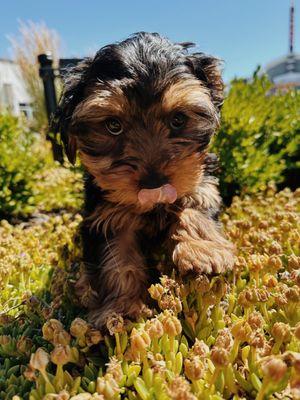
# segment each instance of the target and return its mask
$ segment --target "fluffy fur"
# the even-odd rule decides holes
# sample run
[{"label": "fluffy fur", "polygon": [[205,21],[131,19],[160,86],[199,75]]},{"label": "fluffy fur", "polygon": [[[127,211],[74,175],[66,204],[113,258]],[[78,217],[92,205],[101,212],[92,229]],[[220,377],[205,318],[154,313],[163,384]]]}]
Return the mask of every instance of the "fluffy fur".
[{"label": "fluffy fur", "polygon": [[[82,228],[86,277],[95,295],[89,307],[91,321],[99,327],[103,326],[108,316],[114,311],[130,318],[138,315],[145,300],[152,268],[150,264],[151,254],[158,245],[164,245],[180,273],[221,273],[231,268],[233,263],[233,247],[223,236],[216,218],[221,204],[216,179],[210,175],[215,159],[207,153],[207,147],[219,124],[219,112],[223,99],[223,85],[216,58],[199,53],[190,53],[191,43],[174,44],[159,35],[141,32],[122,42],[101,48],[94,58],[89,58],[73,69],[65,83],[65,89],[54,121],[56,130],[60,132],[69,160],[74,163],[77,151],[86,171],[85,188],[85,216]],[[137,200],[140,189],[160,188],[167,183],[176,189],[178,199],[172,204],[142,204]],[[107,121],[115,117],[122,126],[122,133],[113,136],[107,128]],[[184,119],[184,124],[178,129],[174,125],[175,117]]]}]

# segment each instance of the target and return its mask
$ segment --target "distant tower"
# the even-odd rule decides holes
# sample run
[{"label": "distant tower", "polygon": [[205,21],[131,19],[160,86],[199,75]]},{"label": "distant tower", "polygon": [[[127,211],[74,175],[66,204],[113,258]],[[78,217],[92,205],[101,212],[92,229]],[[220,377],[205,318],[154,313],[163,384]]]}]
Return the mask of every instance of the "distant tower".
[{"label": "distant tower", "polygon": [[290,11],[290,24],[289,29],[290,27],[289,36],[289,52],[292,53],[293,53],[294,49],[294,9],[295,11],[294,4],[294,0],[291,0]]},{"label": "distant tower", "polygon": [[270,63],[266,66],[265,71],[269,78],[274,83],[276,88],[288,88],[292,87],[300,90],[300,54],[295,53],[294,40],[294,33],[295,5],[294,0],[291,0],[290,4],[289,15],[289,50],[287,55],[280,58]]}]

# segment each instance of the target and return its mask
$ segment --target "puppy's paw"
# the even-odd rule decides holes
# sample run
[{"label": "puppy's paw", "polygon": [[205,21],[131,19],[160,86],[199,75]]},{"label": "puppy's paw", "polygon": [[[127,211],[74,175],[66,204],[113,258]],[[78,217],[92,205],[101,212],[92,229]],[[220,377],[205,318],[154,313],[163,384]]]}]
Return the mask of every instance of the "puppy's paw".
[{"label": "puppy's paw", "polygon": [[211,274],[214,273],[224,273],[232,269],[235,261],[234,250],[233,246],[228,241],[228,246],[220,245],[211,241],[199,240],[200,241],[182,242],[177,243],[173,252],[173,261],[178,268],[181,275],[184,275],[190,272]]},{"label": "puppy's paw", "polygon": [[89,321],[98,329],[107,329],[112,317],[115,318],[116,316],[127,317],[134,320],[138,319],[144,312],[145,306],[143,302],[139,299],[134,300],[132,299],[123,300],[110,303],[103,306],[90,311],[89,314]]}]

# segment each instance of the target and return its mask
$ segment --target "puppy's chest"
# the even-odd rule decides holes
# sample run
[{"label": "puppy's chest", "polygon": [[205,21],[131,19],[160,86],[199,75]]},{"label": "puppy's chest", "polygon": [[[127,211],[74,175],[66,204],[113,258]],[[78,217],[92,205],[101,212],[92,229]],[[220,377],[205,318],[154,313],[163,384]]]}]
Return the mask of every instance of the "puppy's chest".
[{"label": "puppy's chest", "polygon": [[141,235],[145,236],[149,238],[154,239],[157,237],[165,236],[169,230],[170,226],[176,221],[176,215],[167,210],[163,206],[159,206],[150,212],[146,213],[142,216],[142,227],[140,231]]}]

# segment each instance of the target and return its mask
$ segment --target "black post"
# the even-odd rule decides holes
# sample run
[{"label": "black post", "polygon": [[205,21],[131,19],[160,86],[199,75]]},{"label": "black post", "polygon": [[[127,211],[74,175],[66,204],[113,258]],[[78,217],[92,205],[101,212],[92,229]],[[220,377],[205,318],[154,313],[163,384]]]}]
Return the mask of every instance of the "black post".
[{"label": "black post", "polygon": [[[39,73],[42,80],[43,80],[45,99],[47,113],[49,125],[50,126],[51,117],[55,111],[57,106],[57,102],[55,86],[54,81],[55,77],[54,72],[52,65],[52,56],[50,52],[45,54],[39,54],[38,59],[40,66]],[[56,131],[55,136],[47,135],[47,139],[51,141],[53,156],[54,160],[60,162],[62,165],[64,160],[62,146],[57,142],[56,137]]]}]

